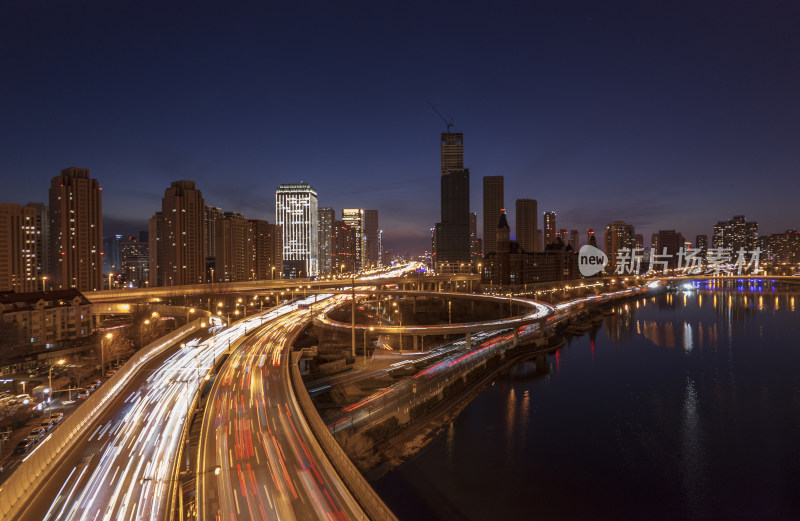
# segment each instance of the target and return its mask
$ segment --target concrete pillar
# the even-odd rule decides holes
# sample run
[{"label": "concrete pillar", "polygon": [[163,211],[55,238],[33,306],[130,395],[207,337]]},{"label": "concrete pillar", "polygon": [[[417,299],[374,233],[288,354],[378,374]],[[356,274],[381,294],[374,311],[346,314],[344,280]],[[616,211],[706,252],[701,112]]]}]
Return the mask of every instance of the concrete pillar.
[{"label": "concrete pillar", "polygon": [[519,341],[519,327],[515,326],[514,327],[514,341],[513,345],[516,346],[518,345]]},{"label": "concrete pillar", "polygon": [[468,332],[466,334],[466,345],[468,350],[470,350],[472,348],[471,339],[471,334],[472,333]]},{"label": "concrete pillar", "polygon": [[413,338],[413,348],[416,352],[418,349],[418,339],[417,335],[414,335]]}]

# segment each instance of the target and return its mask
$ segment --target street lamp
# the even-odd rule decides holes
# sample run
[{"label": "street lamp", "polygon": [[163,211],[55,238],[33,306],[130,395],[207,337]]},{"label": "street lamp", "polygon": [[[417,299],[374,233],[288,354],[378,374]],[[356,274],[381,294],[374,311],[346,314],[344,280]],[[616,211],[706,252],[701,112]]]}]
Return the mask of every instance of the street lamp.
[{"label": "street lamp", "polygon": [[271,268],[271,280],[274,280],[274,273],[277,267],[273,266]]},{"label": "street lamp", "polygon": [[46,292],[46,282],[48,277],[45,275],[43,275],[42,278],[42,291],[45,292]]},{"label": "street lamp", "polygon": [[[105,375],[105,342],[101,338],[101,377]],[[107,333],[104,338],[110,341],[113,337],[113,333]]]},{"label": "street lamp", "polygon": [[48,400],[48,413],[50,410],[51,405],[53,392],[52,385],[52,369],[57,365],[62,365],[66,362],[63,358],[54,364],[50,365],[49,370],[48,383],[49,387]]},{"label": "street lamp", "polygon": [[108,276],[108,288],[109,290],[112,289],[112,285],[111,287],[112,282],[112,278],[114,275],[113,273],[109,273]]}]

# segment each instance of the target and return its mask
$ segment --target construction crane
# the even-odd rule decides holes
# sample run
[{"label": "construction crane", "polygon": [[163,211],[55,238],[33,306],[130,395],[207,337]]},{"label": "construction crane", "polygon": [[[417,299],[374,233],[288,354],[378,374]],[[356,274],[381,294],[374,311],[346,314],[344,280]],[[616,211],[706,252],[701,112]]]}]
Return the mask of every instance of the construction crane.
[{"label": "construction crane", "polygon": [[452,117],[449,120],[445,118],[435,106],[428,100],[426,100],[427,102],[446,125],[446,129],[447,133],[450,133],[450,128],[454,126],[454,121]]}]

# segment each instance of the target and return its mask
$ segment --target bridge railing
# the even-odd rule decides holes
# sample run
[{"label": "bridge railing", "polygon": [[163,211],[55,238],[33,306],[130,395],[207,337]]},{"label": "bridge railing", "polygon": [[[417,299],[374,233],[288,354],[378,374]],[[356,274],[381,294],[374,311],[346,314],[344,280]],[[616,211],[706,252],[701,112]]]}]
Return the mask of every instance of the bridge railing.
[{"label": "bridge railing", "polygon": [[396,517],[365,479],[333,437],[317,412],[304,385],[296,362],[301,353],[294,353],[289,362],[290,368],[290,378],[295,397],[298,401],[307,422],[318,442],[332,463],[338,474],[347,485],[369,517],[373,521],[397,521]]},{"label": "bridge railing", "polygon": [[183,337],[196,331],[204,319],[197,319],[148,345],[134,354],[122,368],[95,392],[56,429],[27,456],[0,489],[0,519],[14,519],[40,488],[50,469],[57,465],[84,435],[93,419],[104,412],[110,403],[148,361],[160,354]]}]

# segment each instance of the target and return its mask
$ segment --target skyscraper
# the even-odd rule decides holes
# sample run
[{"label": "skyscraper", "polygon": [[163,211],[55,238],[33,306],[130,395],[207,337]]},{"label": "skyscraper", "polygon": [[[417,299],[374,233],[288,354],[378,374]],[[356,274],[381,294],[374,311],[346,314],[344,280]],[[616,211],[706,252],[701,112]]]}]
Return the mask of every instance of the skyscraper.
[{"label": "skyscraper", "polygon": [[37,249],[38,253],[37,260],[37,269],[39,278],[49,277],[51,272],[49,248],[50,248],[50,231],[49,208],[42,203],[37,203],[29,202],[26,206],[32,208],[36,211]]},{"label": "skyscraper", "polygon": [[281,258],[282,252],[281,230],[279,226],[271,224],[264,220],[249,220],[252,241],[251,254],[251,272],[254,280],[270,280],[281,277],[283,271]]},{"label": "skyscraper", "polygon": [[364,211],[364,225],[363,229],[364,245],[362,265],[368,268],[375,268],[382,266],[381,257],[380,232],[379,225],[378,210],[370,210],[368,209]]},{"label": "skyscraper", "polygon": [[[220,280],[216,272],[216,259],[215,259],[217,248],[216,238],[217,232],[217,221],[224,218],[224,212],[221,208],[206,206],[205,213],[205,256],[207,279],[212,282],[216,282]],[[215,270],[213,280],[211,276],[212,270]]]},{"label": "skyscraper", "polygon": [[[151,281],[155,272],[157,286],[170,286],[204,283],[206,279],[206,206],[201,191],[196,189],[194,181],[181,180],[172,182],[170,187],[166,189],[162,202],[162,211],[151,219],[151,249],[155,243],[157,264],[155,268],[151,263]],[[157,239],[153,241],[152,228],[155,224]]]},{"label": "skyscraper", "polygon": [[619,249],[633,249],[635,246],[635,231],[633,226],[621,221],[616,221],[606,226],[605,234],[605,252],[609,260],[606,270],[609,273],[614,273],[616,269],[618,253]]},{"label": "skyscraper", "polygon": [[121,252],[121,265],[117,272],[121,280],[125,287],[137,288],[146,286],[146,282],[149,278],[149,264],[148,243],[140,241],[137,237],[130,236],[121,242],[120,248]]},{"label": "skyscraper", "polygon": [[31,292],[43,289],[39,284],[38,265],[39,250],[38,250],[37,209],[29,205],[23,207],[17,204],[5,203],[0,203],[0,291]]},{"label": "skyscraper", "polygon": [[574,230],[570,230],[570,237],[568,243],[572,248],[573,250],[577,251],[580,249],[579,238],[579,234],[578,230],[572,229]]},{"label": "skyscraper", "polygon": [[357,246],[356,230],[343,221],[334,221],[333,232],[334,230],[334,251],[333,260],[335,273],[341,275],[356,272]]},{"label": "skyscraper", "polygon": [[60,175],[53,178],[49,192],[50,206],[50,249],[52,276],[52,287],[56,289],[66,289],[73,288],[83,291],[101,290],[103,286],[102,235],[102,216],[101,189],[97,180],[89,178],[89,169],[71,167],[63,170]]},{"label": "skyscraper", "polygon": [[653,237],[657,240],[652,244],[656,255],[667,255],[668,267],[673,269],[677,267],[678,258],[677,254],[684,245],[684,238],[682,234],[673,230],[661,230]]},{"label": "skyscraper", "polygon": [[501,213],[505,210],[504,199],[504,180],[503,176],[483,176],[483,235],[484,253],[491,253],[496,251],[497,243],[496,237]]},{"label": "skyscraper", "polygon": [[255,276],[252,261],[253,240],[250,222],[239,212],[225,212],[223,218],[216,220],[216,245],[214,254],[215,262],[215,280],[221,282],[237,282],[249,280],[253,280]]},{"label": "skyscraper", "polygon": [[541,246],[537,245],[536,238],[537,224],[538,218],[537,201],[533,199],[516,199],[516,235],[517,241],[524,251],[529,253],[541,250]]},{"label": "skyscraper", "polygon": [[318,238],[319,258],[319,270],[320,274],[328,275],[333,272],[333,257],[334,235],[333,224],[335,220],[335,210],[330,207],[318,207],[318,217],[319,221],[318,228],[319,240]]},{"label": "skyscraper", "polygon": [[754,250],[758,245],[758,226],[757,222],[747,222],[744,215],[738,215],[727,221],[720,221],[714,227],[714,233],[712,241],[713,248],[728,248],[732,250],[734,254],[743,249],[748,252]]},{"label": "skyscraper", "polygon": [[276,221],[282,230],[284,278],[300,278],[316,276],[318,272],[318,202],[316,190],[309,184],[303,182],[294,184],[281,184],[276,191]]},{"label": "skyscraper", "polygon": [[545,247],[549,244],[555,243],[557,234],[556,229],[556,212],[545,212],[544,215],[543,225],[544,245]]},{"label": "skyscraper", "polygon": [[353,259],[353,271],[357,272],[364,269],[365,252],[366,246],[365,242],[364,223],[364,209],[343,209],[342,214],[342,221],[354,231],[355,235],[355,255]]},{"label": "skyscraper", "polygon": [[463,133],[441,133],[441,221],[437,226],[435,260],[436,271],[443,273],[454,273],[467,269],[470,265],[469,204],[469,170],[463,167]]}]

